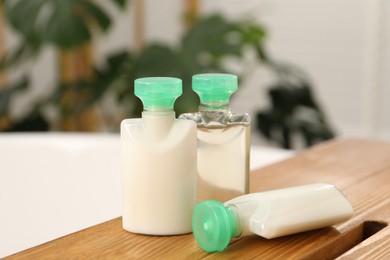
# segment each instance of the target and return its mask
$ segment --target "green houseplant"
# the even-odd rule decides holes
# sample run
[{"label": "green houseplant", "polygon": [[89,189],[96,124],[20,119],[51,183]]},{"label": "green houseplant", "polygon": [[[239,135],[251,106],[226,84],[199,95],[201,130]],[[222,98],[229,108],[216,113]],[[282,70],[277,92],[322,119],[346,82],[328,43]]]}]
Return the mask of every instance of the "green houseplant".
[{"label": "green houseplant", "polygon": [[[306,144],[310,145],[316,140],[329,139],[333,134],[313,96],[309,100],[295,97],[304,84],[306,92],[311,90],[311,84],[294,69],[287,69],[286,65],[276,63],[267,54],[264,47],[266,36],[265,29],[260,25],[247,20],[239,21],[230,21],[221,15],[215,14],[205,17],[193,17],[193,25],[182,36],[178,43],[174,47],[160,43],[149,43],[140,51],[120,50],[106,57],[106,62],[100,66],[92,64],[90,73],[66,80],[60,78],[56,85],[55,91],[47,99],[39,101],[39,106],[34,113],[39,113],[39,108],[50,105],[59,104],[56,108],[59,112],[60,119],[64,121],[78,117],[94,106],[99,106],[101,100],[108,95],[114,95],[120,107],[126,108],[126,117],[139,116],[142,108],[140,102],[133,95],[132,82],[139,77],[154,75],[168,75],[182,78],[184,83],[184,93],[175,106],[176,114],[197,110],[198,98],[190,89],[190,81],[193,74],[212,71],[229,72],[225,65],[225,59],[233,57],[239,60],[243,58],[246,50],[250,48],[255,51],[257,61],[268,66],[275,74],[275,85],[270,86],[271,108],[258,113],[258,127],[265,137],[285,147],[290,147],[290,136],[292,132],[300,132],[307,139]],[[4,1],[7,19],[12,27],[20,34],[22,40],[20,46],[6,55],[0,64],[0,69],[9,68],[24,60],[34,58],[45,45],[53,45],[62,53],[76,50],[91,42],[94,30],[106,31],[110,28],[111,19],[102,7],[88,0],[33,0],[17,0],[16,4]],[[303,105],[318,112],[320,120],[308,117],[306,121],[297,128],[291,108]],[[111,0],[112,3],[121,8],[126,4],[126,0]],[[52,10],[50,15],[45,14],[45,21],[41,16],[49,6]],[[301,82],[301,88],[294,83]],[[292,85],[292,78],[296,79]],[[69,97],[73,97],[69,103]]]},{"label": "green houseplant", "polygon": [[334,132],[327,119],[313,92],[311,83],[307,76],[300,70],[297,67],[286,64],[282,64],[269,61],[274,73],[276,74],[275,81],[268,89],[268,94],[270,102],[269,107],[257,112],[257,127],[265,137],[282,147],[289,149],[294,147],[294,139],[298,138],[303,140],[305,146],[310,146],[321,141],[330,139],[334,137]]},{"label": "green houseplant", "polygon": [[[56,90],[48,99],[36,101],[40,107],[50,104],[54,104],[59,114],[59,128],[65,130],[81,130],[72,126],[86,110],[84,103],[89,103],[93,96],[99,95],[100,87],[87,88],[93,78],[98,79],[105,71],[95,72],[86,55],[77,57],[87,68],[80,72],[67,73],[72,66],[72,53],[88,53],[88,46],[91,42],[96,31],[106,32],[112,24],[111,18],[105,10],[95,2],[87,0],[70,0],[66,1],[58,0],[18,0],[14,1],[2,0],[6,18],[9,24],[18,34],[20,38],[19,45],[7,53],[0,62],[0,70],[9,69],[29,59],[33,59],[40,54],[42,49],[47,46],[54,46],[58,54],[59,79],[56,85]],[[127,0],[110,0],[111,4],[121,8],[125,6]],[[40,109],[33,108],[35,114]],[[27,118],[32,117],[28,114]]]}]

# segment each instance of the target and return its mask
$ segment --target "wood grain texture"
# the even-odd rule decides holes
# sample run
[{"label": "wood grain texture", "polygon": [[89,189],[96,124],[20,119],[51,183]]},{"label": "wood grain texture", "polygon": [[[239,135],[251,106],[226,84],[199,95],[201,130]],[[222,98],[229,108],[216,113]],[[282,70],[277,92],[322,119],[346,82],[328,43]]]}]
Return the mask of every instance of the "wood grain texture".
[{"label": "wood grain texture", "polygon": [[[224,252],[211,254],[204,252],[198,247],[191,234],[179,236],[160,237],[131,234],[122,229],[120,218],[104,223],[33,248],[9,257],[7,259],[200,259],[204,258],[209,259],[333,259],[337,257],[341,259],[390,259],[390,227],[386,225],[390,220],[390,143],[365,140],[337,140],[314,147],[288,160],[251,172],[251,191],[255,192],[316,182],[325,182],[333,184],[341,190],[351,202],[355,211],[354,216],[348,221],[337,226],[311,231],[270,240],[255,236],[234,240]],[[367,233],[372,233],[377,224],[385,227],[366,239]],[[367,225],[367,220],[374,225]]]},{"label": "wood grain texture", "polygon": [[365,259],[390,259],[390,229],[388,228],[377,234],[367,239],[341,256],[337,259],[343,260],[352,259],[350,260]]}]

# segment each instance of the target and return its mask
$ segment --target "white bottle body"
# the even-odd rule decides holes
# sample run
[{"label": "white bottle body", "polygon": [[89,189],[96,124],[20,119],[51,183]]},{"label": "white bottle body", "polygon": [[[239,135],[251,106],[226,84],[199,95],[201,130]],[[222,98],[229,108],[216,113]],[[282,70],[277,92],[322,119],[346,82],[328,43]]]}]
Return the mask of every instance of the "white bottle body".
[{"label": "white bottle body", "polygon": [[225,205],[233,208],[237,215],[240,223],[240,236],[244,236],[252,234],[256,234],[268,239],[296,233],[325,227],[334,225],[346,220],[352,216],[353,210],[350,204],[343,194],[332,185],[321,183],[317,183],[303,186],[244,195],[226,202]]},{"label": "white bottle body", "polygon": [[196,124],[186,120],[175,119],[173,110],[165,112],[144,112],[141,119],[127,119],[122,122],[121,127],[122,156],[123,170],[123,187],[124,191],[123,204],[123,228],[129,232],[156,235],[167,235],[182,234],[191,232],[191,217],[196,198],[196,148],[197,144],[196,137]]}]

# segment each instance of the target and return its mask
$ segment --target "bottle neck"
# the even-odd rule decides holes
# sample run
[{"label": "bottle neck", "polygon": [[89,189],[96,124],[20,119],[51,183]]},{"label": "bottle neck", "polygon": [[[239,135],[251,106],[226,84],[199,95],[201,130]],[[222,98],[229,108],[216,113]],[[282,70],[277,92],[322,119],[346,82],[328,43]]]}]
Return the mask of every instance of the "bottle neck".
[{"label": "bottle neck", "polygon": [[230,108],[228,103],[211,104],[209,103],[207,104],[201,103],[199,107],[199,114],[201,119],[201,123],[206,127],[213,126],[211,127],[220,126],[226,126],[230,120],[231,114]]},{"label": "bottle neck", "polygon": [[226,206],[226,208],[229,213],[229,215],[230,221],[235,223],[235,227],[236,227],[233,231],[231,235],[233,236],[231,237],[240,237],[243,231],[243,227],[242,222],[238,213],[238,209],[232,205],[228,205],[230,206]]},{"label": "bottle neck", "polygon": [[164,139],[168,135],[175,120],[175,112],[171,110],[166,111],[142,111],[142,121],[145,133],[148,138],[153,141],[160,141]]}]

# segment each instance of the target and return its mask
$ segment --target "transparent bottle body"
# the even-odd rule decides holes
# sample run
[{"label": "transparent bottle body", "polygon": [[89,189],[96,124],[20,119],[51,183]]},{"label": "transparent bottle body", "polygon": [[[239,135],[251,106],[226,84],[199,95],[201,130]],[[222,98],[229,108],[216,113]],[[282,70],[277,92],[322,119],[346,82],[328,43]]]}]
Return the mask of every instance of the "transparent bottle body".
[{"label": "transparent bottle body", "polygon": [[198,113],[192,113],[182,114],[180,118],[192,120],[197,123],[197,136],[198,140],[197,157],[197,167],[198,171],[197,186],[197,200],[200,201],[213,199],[214,200],[225,201],[244,194],[247,194],[249,190],[249,162],[250,140],[250,119],[248,114],[237,114],[231,113],[230,109],[226,106],[221,108],[213,109],[201,106]]}]

